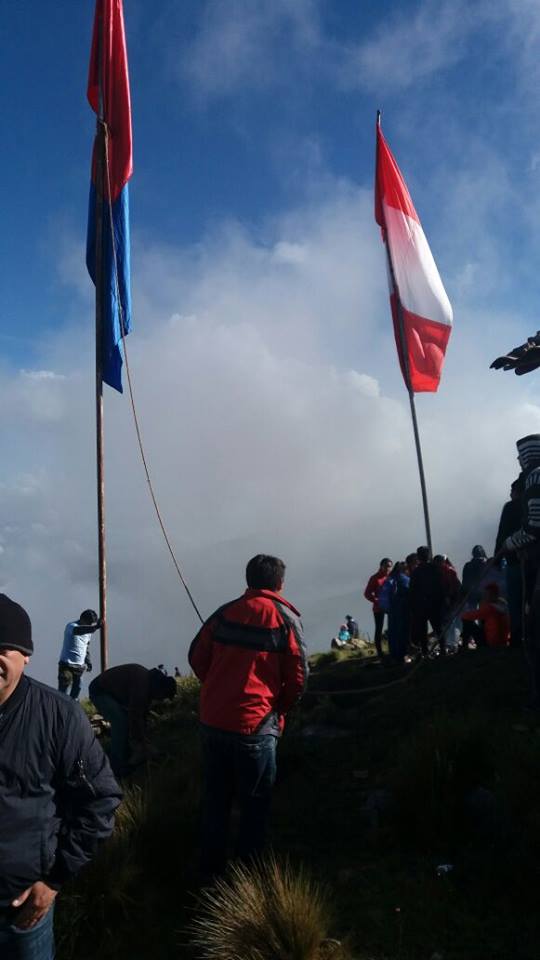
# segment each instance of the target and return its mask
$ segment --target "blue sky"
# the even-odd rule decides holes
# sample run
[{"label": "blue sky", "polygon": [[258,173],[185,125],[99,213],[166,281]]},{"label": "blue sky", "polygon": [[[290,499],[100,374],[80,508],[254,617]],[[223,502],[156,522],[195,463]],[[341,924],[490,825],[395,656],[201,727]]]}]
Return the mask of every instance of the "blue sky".
[{"label": "blue sky", "polygon": [[[373,120],[376,107],[382,106],[385,132],[402,164],[433,245],[445,255],[445,233],[457,230],[445,194],[449,184],[498,174],[506,191],[492,194],[488,212],[480,195],[482,227],[495,235],[499,250],[515,258],[511,277],[499,277],[496,301],[534,315],[530,297],[538,294],[537,270],[533,269],[536,222],[527,222],[527,198],[537,193],[537,106],[531,96],[535,72],[527,46],[536,27],[532,4],[468,5],[435,3],[282,2],[156,2],[151,5],[127,0],[125,7],[132,89],[135,144],[135,176],[132,182],[133,230],[143,236],[180,244],[197,242],[220,219],[236,218],[257,232],[263,220],[303,195],[305,175],[313,165],[362,185],[371,185],[373,162]],[[5,190],[3,207],[1,332],[7,355],[20,360],[31,355],[45,328],[57,328],[73,304],[55,274],[55,240],[67,225],[79,239],[84,233],[92,118],[84,97],[93,2],[82,0],[39,4],[23,0],[4,4],[2,23],[1,104],[7,138],[1,165]],[[492,300],[491,278],[486,298],[478,288],[478,299]],[[476,220],[475,206],[468,205],[467,215]],[[460,255],[467,256],[465,233]],[[10,340],[17,328],[22,342]]]},{"label": "blue sky", "polygon": [[[407,553],[423,536],[409,421],[390,328],[383,251],[372,215],[375,112],[382,108],[384,132],[401,166],[454,308],[455,322],[440,393],[418,399],[437,547],[463,562],[473,542],[489,541],[515,467],[514,437],[540,428],[537,380],[489,372],[490,360],[537,329],[538,278],[540,9],[533,0],[486,2],[354,2],[347,0],[125,0],[134,128],[134,174],[131,185],[134,330],[129,340],[140,411],[160,499],[195,593],[207,611],[237,591],[246,555],[270,548],[289,560],[291,592],[302,608],[316,647],[325,645],[336,621],[349,611],[370,625],[358,588],[379,555]],[[0,166],[4,186],[0,246],[0,397],[5,413],[0,442],[11,453],[0,488],[0,581],[34,612],[45,609],[50,627],[40,668],[53,661],[63,622],[96,601],[92,426],[92,290],[83,265],[93,119],[85,94],[93,8],[92,0],[8,0],[2,5],[0,94],[5,136]],[[107,395],[107,421],[111,628],[132,643],[141,662],[151,659],[145,641],[151,629],[171,660],[181,631],[180,658],[195,627],[162,548],[144,490],[126,401]],[[146,590],[134,598],[132,582],[144,581]]]}]

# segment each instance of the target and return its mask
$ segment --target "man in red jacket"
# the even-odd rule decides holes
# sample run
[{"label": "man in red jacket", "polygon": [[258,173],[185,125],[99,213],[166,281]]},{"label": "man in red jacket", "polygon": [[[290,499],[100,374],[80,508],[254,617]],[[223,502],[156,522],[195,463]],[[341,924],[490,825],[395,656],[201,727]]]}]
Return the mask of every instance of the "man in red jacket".
[{"label": "man in red jacket", "polygon": [[297,702],[304,690],[308,672],[300,613],[281,595],[286,566],[279,558],[258,554],[249,561],[246,570],[247,589],[243,595],[218,609],[205,623],[191,644],[188,661],[201,683],[200,715],[203,743],[202,873],[208,877],[221,873],[226,865],[230,815],[233,801],[237,799],[241,811],[235,855],[245,860],[263,848],[272,788],[275,780],[277,739],[283,730],[285,714]]}]

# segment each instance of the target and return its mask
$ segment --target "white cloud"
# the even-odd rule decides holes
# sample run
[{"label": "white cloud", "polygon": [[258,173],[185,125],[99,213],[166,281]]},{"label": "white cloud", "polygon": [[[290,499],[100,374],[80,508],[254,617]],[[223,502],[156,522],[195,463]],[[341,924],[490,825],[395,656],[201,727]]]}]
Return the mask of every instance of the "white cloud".
[{"label": "white cloud", "polygon": [[[372,219],[372,195],[344,183],[326,183],[308,201],[259,226],[256,237],[234,223],[224,224],[195,247],[182,249],[145,245],[133,250],[135,325],[128,342],[140,420],[157,495],[189,583],[205,614],[242,589],[244,562],[259,550],[282,554],[288,565],[287,594],[302,608],[311,647],[324,647],[346,611],[370,625],[370,611],[360,592],[373,565],[384,553],[399,558],[424,539],[416,465],[406,396],[398,372],[389,317],[383,249]],[[37,642],[33,674],[52,681],[64,623],[88,606],[97,606],[93,388],[91,337],[74,327],[48,342],[38,368],[55,376],[27,376],[16,371],[0,373],[0,441],[5,452],[0,498],[0,588],[29,607]],[[500,506],[515,471],[514,439],[540,425],[540,414],[531,383],[488,371],[491,355],[508,336],[508,318],[476,311],[461,303],[440,395],[417,398],[437,548],[463,562],[473,542],[492,541]],[[110,580],[109,619],[112,660],[185,665],[185,653],[197,624],[168,557],[153,514],[137,452],[128,399],[106,391],[106,500]]]},{"label": "white cloud", "polygon": [[247,0],[206,0],[202,8],[197,32],[191,46],[182,53],[177,69],[180,75],[188,80],[196,97],[201,100],[220,99],[242,90],[247,85],[249,93],[284,82],[283,67],[291,68],[290,52],[297,52],[302,58],[308,50],[316,50],[319,44],[319,32],[316,0],[260,0],[255,4]]}]

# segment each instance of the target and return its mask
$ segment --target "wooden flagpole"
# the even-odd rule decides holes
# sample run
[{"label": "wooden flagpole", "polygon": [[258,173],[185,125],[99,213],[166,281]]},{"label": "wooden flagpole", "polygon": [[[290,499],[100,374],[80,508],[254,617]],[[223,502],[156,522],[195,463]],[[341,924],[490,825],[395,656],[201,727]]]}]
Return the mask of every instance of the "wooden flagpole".
[{"label": "wooden flagpole", "polygon": [[[411,384],[410,372],[404,326],[403,311],[387,237],[385,237],[385,243],[389,272],[396,303],[400,344],[407,391],[408,391],[413,429],[418,464],[427,544],[431,557],[433,554],[430,519],[422,451],[415,405],[415,396]],[[381,117],[381,111],[377,110],[377,127],[380,127]],[[378,171],[378,136],[377,139],[377,149],[376,168]]]},{"label": "wooden flagpole", "polygon": [[104,431],[103,404],[103,354],[104,324],[104,267],[103,244],[104,207],[106,193],[105,184],[105,131],[102,86],[101,53],[103,24],[101,19],[99,25],[99,111],[96,130],[96,196],[95,219],[95,279],[96,297],[95,301],[96,355],[95,371],[96,431],[97,503],[99,594],[100,620],[100,659],[102,672],[108,668],[107,600],[107,575],[105,529]]}]

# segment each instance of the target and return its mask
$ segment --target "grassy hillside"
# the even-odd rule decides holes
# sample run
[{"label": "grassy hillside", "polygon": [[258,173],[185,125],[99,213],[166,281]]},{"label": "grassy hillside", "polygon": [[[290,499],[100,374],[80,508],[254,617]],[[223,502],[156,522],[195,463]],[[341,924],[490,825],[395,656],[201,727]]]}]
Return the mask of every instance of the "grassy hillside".
[{"label": "grassy hillside", "polygon": [[[540,724],[520,710],[526,692],[523,661],[519,652],[479,651],[441,661],[428,661],[418,669],[384,668],[361,656],[317,656],[308,694],[291,719],[279,750],[279,773],[272,819],[272,841],[277,857],[287,854],[293,866],[301,864],[327,887],[333,908],[329,934],[346,941],[356,960],[423,960],[438,956],[448,960],[532,960],[538,956],[537,888],[539,879],[540,819]],[[63,894],[58,911],[59,959],[162,960],[193,954],[185,927],[192,917],[197,889],[197,819],[199,760],[196,713],[198,690],[194,680],[183,680],[178,701],[152,720],[152,741],[159,756],[128,790],[115,837],[95,864]],[[443,863],[453,865],[449,873],[437,869]]]}]

